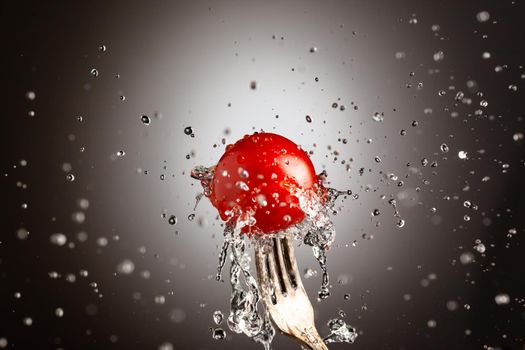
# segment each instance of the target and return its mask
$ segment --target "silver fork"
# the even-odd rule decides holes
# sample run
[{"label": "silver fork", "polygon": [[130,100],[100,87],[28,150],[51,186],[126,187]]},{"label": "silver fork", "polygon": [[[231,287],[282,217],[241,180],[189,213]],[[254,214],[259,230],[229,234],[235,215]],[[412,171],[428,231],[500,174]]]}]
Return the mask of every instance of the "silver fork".
[{"label": "silver fork", "polygon": [[293,243],[291,237],[278,238],[264,238],[257,241],[255,247],[257,277],[264,303],[274,323],[280,331],[304,344],[313,350],[329,350],[315,328],[313,307],[307,295],[301,280],[294,254]]}]

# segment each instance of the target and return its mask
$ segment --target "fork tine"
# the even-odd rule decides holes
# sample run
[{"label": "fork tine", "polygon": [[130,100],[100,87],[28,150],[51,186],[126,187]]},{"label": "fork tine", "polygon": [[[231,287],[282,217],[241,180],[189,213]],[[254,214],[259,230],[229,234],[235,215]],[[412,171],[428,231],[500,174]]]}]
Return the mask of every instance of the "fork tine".
[{"label": "fork tine", "polygon": [[282,280],[282,284],[285,293],[289,293],[293,291],[295,287],[293,282],[292,284],[293,277],[290,277],[293,275],[293,271],[291,271],[291,265],[287,258],[286,253],[287,249],[285,248],[284,243],[285,238],[275,238],[274,241],[275,250],[274,253],[279,275],[280,275],[280,280]]},{"label": "fork tine", "polygon": [[270,293],[268,293],[271,283],[269,273],[266,266],[266,255],[264,251],[264,245],[259,242],[256,242],[255,257],[256,257],[255,262],[256,264],[257,276],[263,298],[268,298]]},{"label": "fork tine", "polygon": [[273,256],[273,247],[265,241],[261,239],[261,242],[256,243],[256,264],[257,274],[262,295],[268,305],[272,304],[276,305],[279,288],[278,289],[279,283],[277,273],[275,267],[275,262]]},{"label": "fork tine", "polygon": [[286,268],[290,281],[290,283],[295,290],[298,287],[302,287],[302,283],[295,256],[294,252],[293,241],[291,237],[284,237],[281,242],[282,243],[283,255]]},{"label": "fork tine", "polygon": [[277,247],[276,249],[275,240],[271,246],[271,250],[266,256],[266,258],[268,273],[271,276],[272,286],[274,286],[276,296],[278,296],[286,293],[282,276],[280,272],[280,267],[278,267],[278,257],[276,256],[277,252]]}]

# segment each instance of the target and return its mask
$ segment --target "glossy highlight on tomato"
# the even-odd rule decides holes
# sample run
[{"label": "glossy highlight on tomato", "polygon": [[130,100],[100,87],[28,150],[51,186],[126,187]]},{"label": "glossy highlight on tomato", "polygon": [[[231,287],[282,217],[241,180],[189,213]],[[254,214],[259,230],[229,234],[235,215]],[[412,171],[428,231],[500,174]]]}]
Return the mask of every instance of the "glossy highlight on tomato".
[{"label": "glossy highlight on tomato", "polygon": [[218,211],[223,220],[245,220],[244,233],[263,234],[283,230],[303,220],[305,214],[300,207],[296,191],[315,190],[319,187],[318,181],[313,164],[305,151],[296,144],[285,137],[276,134],[262,132],[246,136],[232,145],[228,145],[224,154],[216,165],[213,178],[211,182],[209,198]]}]

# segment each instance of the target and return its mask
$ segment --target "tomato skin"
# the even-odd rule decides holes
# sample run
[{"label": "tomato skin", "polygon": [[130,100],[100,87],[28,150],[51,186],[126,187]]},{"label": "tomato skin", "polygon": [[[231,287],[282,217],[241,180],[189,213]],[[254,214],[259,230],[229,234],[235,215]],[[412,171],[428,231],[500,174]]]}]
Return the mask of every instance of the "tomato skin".
[{"label": "tomato skin", "polygon": [[311,190],[317,187],[317,178],[314,167],[308,155],[293,142],[282,136],[271,133],[256,133],[246,136],[232,145],[227,146],[226,151],[217,164],[211,184],[210,201],[217,208],[222,219],[227,221],[232,219],[236,220],[244,214],[251,213],[256,223],[243,227],[243,232],[261,234],[279,231],[298,223],[303,220],[305,214],[300,207],[298,198],[291,192],[297,189]]}]

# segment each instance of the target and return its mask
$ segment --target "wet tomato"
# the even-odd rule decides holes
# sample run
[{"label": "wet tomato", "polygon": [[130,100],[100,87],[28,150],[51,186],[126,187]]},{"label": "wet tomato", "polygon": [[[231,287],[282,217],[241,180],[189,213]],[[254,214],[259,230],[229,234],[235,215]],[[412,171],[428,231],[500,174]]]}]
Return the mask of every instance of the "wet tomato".
[{"label": "wet tomato", "polygon": [[212,203],[218,210],[222,219],[226,221],[231,220],[244,221],[243,232],[259,234],[270,233],[282,230],[301,221],[305,215],[299,204],[299,200],[296,193],[302,190],[315,190],[318,185],[318,180],[312,163],[306,152],[293,142],[282,136],[270,133],[255,133],[247,136],[228,147],[215,168],[214,176],[210,185],[210,199]]}]

